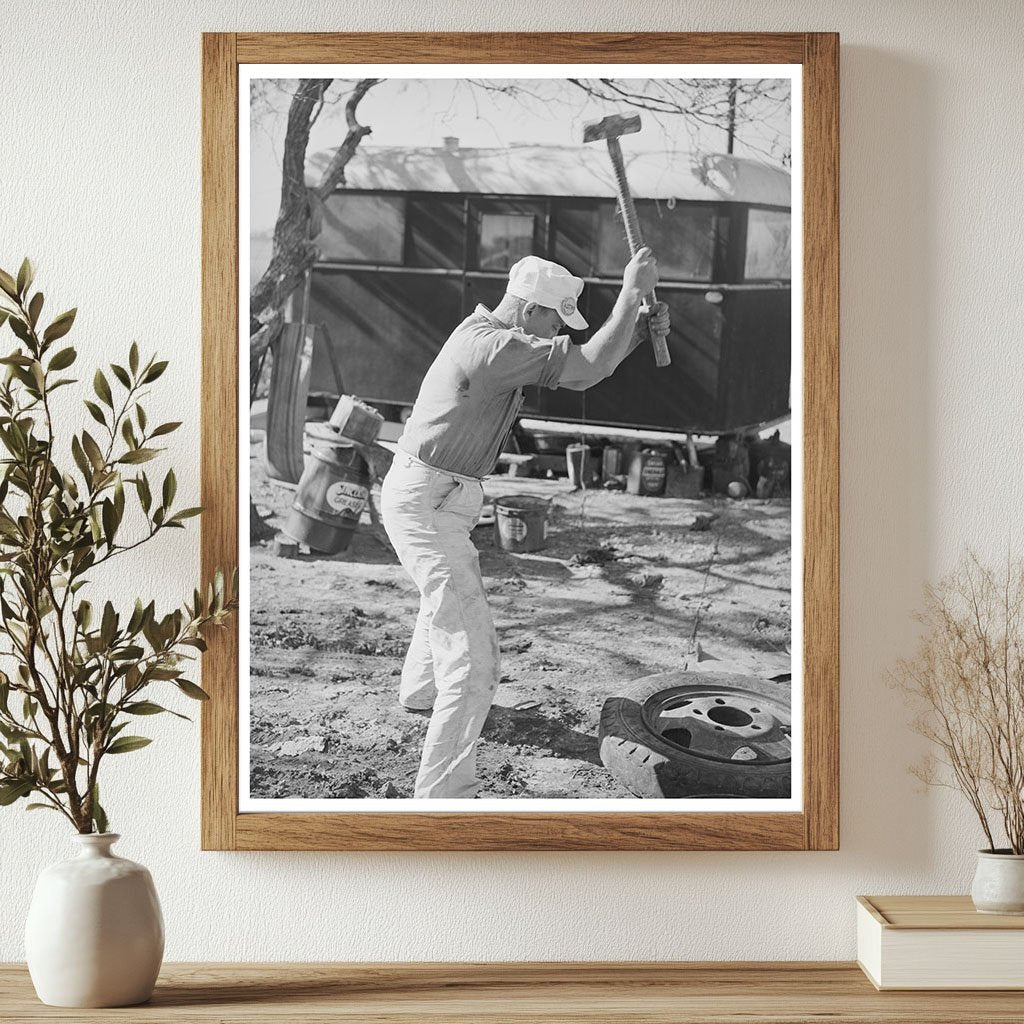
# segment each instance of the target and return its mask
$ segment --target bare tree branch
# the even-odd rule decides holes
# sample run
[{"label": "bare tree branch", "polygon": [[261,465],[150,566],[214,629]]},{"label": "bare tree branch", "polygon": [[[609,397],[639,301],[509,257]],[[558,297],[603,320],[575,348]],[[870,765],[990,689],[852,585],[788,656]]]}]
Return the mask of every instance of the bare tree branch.
[{"label": "bare tree branch", "polygon": [[275,226],[270,262],[250,294],[250,373],[255,377],[264,352],[276,341],[283,323],[283,306],[318,255],[313,239],[319,230],[321,204],[339,184],[344,184],[344,171],[362,139],[372,130],[356,121],[356,108],[368,90],[378,83],[380,79],[363,79],[356,83],[346,100],[345,110],[348,132],[315,188],[307,188],[305,180],[306,159],[311,127],[323,109],[331,79],[305,79],[300,81],[290,103],[282,167],[281,202]]},{"label": "bare tree branch", "polygon": [[946,773],[940,772],[930,758],[913,772],[917,777],[931,785],[951,784],[962,792],[974,810],[991,850],[1000,832],[1013,853],[1024,853],[1024,568],[1024,562],[1008,559],[1004,574],[997,574],[970,553],[960,568],[926,591],[924,610],[917,617],[925,629],[915,657],[899,662],[894,680],[919,710],[912,728],[936,744]]}]

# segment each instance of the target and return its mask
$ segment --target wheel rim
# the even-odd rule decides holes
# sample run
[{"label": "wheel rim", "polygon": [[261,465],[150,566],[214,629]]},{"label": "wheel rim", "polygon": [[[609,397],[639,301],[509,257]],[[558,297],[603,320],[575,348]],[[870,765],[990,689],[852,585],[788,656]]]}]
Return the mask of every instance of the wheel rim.
[{"label": "wheel rim", "polygon": [[714,761],[761,766],[785,763],[791,761],[791,729],[789,709],[782,701],[745,689],[717,684],[676,688],[656,694],[647,700],[642,708],[646,724],[667,743],[691,755]]}]

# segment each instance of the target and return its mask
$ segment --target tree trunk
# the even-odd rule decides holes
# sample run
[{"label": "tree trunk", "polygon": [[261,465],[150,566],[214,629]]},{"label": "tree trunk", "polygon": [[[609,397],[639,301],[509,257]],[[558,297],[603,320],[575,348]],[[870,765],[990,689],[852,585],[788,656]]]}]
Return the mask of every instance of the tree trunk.
[{"label": "tree trunk", "polygon": [[266,269],[250,294],[250,372],[254,374],[266,349],[276,341],[283,324],[283,305],[316,259],[317,249],[312,240],[319,228],[319,207],[338,185],[344,183],[344,170],[362,140],[372,129],[359,124],[355,116],[358,103],[378,79],[363,79],[356,84],[346,103],[347,134],[315,188],[307,188],[305,181],[306,154],[311,128],[317,117],[331,79],[301,80],[290,104],[283,160],[281,204],[275,227],[271,258]]},{"label": "tree trunk", "polygon": [[[363,96],[380,79],[363,79],[356,84],[346,103],[347,134],[317,186],[310,190],[305,183],[305,167],[310,131],[318,116],[331,79],[302,79],[290,103],[283,158],[281,203],[275,226],[271,256],[268,266],[250,293],[250,395],[255,395],[255,384],[264,354],[276,341],[284,324],[284,304],[317,258],[317,249],[313,241],[319,230],[320,208],[326,198],[344,179],[344,170],[363,137],[372,131],[356,122],[356,109]],[[273,537],[274,532],[261,517],[250,499],[250,544]]]}]

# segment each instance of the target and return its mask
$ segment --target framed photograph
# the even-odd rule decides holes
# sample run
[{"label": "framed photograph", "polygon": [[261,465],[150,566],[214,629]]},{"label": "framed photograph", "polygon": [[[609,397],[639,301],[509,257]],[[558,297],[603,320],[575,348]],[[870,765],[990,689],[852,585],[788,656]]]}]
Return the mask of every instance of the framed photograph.
[{"label": "framed photograph", "polygon": [[241,599],[235,629],[213,639],[203,661],[202,846],[228,850],[821,850],[838,848],[838,35],[794,34],[209,34],[203,36],[203,573],[238,564]]}]

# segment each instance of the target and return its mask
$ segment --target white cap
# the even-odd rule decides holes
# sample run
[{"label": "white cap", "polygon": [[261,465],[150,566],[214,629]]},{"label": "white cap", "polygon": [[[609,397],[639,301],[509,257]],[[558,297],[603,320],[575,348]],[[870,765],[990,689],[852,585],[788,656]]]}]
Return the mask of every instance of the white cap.
[{"label": "white cap", "polygon": [[583,280],[570,274],[565,268],[553,262],[531,255],[519,260],[509,271],[508,293],[528,301],[535,302],[544,307],[554,309],[569,327],[579,330],[587,328],[588,324],[578,310],[576,301],[584,285]]}]

